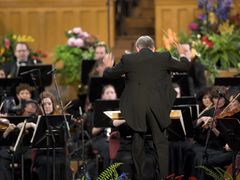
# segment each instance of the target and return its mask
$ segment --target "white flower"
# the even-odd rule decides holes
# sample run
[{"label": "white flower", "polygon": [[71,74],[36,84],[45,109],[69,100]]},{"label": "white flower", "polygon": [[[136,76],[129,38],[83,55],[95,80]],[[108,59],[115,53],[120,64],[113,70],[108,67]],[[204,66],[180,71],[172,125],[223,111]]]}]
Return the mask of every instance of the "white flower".
[{"label": "white flower", "polygon": [[73,28],[72,32],[76,34],[81,34],[82,33],[82,29],[79,27],[75,27],[77,28]]}]

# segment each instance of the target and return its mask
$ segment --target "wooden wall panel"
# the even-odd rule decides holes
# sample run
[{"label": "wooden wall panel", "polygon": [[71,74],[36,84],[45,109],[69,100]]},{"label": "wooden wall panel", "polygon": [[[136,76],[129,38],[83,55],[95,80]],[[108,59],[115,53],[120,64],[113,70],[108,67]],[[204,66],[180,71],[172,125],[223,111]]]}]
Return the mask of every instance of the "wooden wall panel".
[{"label": "wooden wall panel", "polygon": [[162,29],[166,31],[169,27],[170,28],[175,32],[188,32],[188,24],[196,17],[197,3],[196,1],[188,0],[181,1],[177,0],[155,0],[155,28],[156,46],[161,48],[162,44],[162,38],[164,34],[163,35]]},{"label": "wooden wall panel", "polygon": [[[98,37],[102,41],[108,43],[107,22],[107,13],[106,0],[0,0],[0,36],[13,32],[17,34],[24,34],[33,36],[35,42],[29,45],[33,48],[41,49],[47,52],[51,55],[56,45],[66,43],[65,32],[74,27],[82,27],[82,29]],[[114,44],[114,13],[113,0],[110,0],[111,27],[111,31],[109,44],[112,48]]]},{"label": "wooden wall panel", "polygon": [[[197,17],[200,12],[199,8],[198,10],[197,0],[155,0],[155,30],[156,46],[161,48],[162,44],[162,38],[164,34],[163,35],[162,28],[166,31],[169,27],[170,28],[175,32],[177,33],[182,32],[189,32],[189,31],[188,27],[189,23],[193,21],[194,17]],[[239,12],[240,8],[240,4],[238,0],[234,0],[233,7],[234,8],[232,12],[234,13]]]}]

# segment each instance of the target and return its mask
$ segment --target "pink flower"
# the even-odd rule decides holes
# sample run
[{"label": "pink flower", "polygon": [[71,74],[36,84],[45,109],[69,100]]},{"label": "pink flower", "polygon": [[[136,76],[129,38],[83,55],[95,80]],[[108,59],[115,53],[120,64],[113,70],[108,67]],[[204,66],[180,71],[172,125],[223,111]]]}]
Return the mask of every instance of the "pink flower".
[{"label": "pink flower", "polygon": [[189,29],[193,31],[199,30],[198,29],[198,24],[194,22],[193,22],[189,24]]},{"label": "pink flower", "polygon": [[68,39],[67,43],[69,46],[74,47],[75,45],[75,39],[76,38],[72,37]]},{"label": "pink flower", "polygon": [[9,49],[11,44],[10,40],[6,38],[5,37],[4,42],[6,49]]},{"label": "pink flower", "polygon": [[83,32],[82,34],[83,38],[88,38],[89,36],[90,35],[86,32]]},{"label": "pink flower", "polygon": [[76,34],[78,34],[82,33],[82,29],[79,27],[75,27],[77,28],[73,28],[72,32]]},{"label": "pink flower", "polygon": [[79,39],[75,39],[75,46],[78,47],[83,47],[84,45],[84,41],[82,39],[78,38]]}]

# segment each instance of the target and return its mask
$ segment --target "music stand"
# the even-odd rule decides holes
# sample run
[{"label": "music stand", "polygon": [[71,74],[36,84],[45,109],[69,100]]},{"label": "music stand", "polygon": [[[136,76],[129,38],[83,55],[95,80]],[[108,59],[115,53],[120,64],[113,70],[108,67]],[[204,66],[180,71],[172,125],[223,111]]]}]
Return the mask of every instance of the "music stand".
[{"label": "music stand", "polygon": [[94,127],[110,127],[111,125],[111,121],[114,121],[103,112],[107,111],[112,111],[119,110],[119,100],[103,100],[97,99],[94,104]]},{"label": "music stand", "polygon": [[215,78],[215,80],[214,85],[225,86],[239,86],[240,84],[240,77],[219,77]]},{"label": "music stand", "polygon": [[0,102],[4,100],[5,97],[10,96],[15,96],[16,92],[16,87],[18,86],[19,82],[20,79],[18,78],[3,78],[5,79],[0,79]]},{"label": "music stand", "polygon": [[[64,137],[64,128],[63,130],[64,119],[62,115],[52,115],[48,116],[38,116],[38,117],[35,130],[34,129],[33,135],[30,142],[31,142],[33,148],[42,149],[44,150],[47,149],[46,144],[47,146],[47,138],[49,133],[47,127],[47,122],[45,121],[48,121],[49,125],[52,130],[54,135],[55,142],[55,144],[51,138],[50,139],[50,143],[48,148],[64,148],[65,144]],[[67,120],[70,121],[71,117],[70,115],[67,115]]]},{"label": "music stand", "polygon": [[125,78],[113,79],[104,78],[100,77],[92,77],[89,82],[89,98],[90,102],[94,102],[96,99],[100,99],[101,97],[102,87],[103,89],[104,85],[113,85],[116,91],[118,97],[120,97],[122,93],[125,86]]},{"label": "music stand", "polygon": [[232,163],[232,176],[234,180],[236,179],[236,173],[235,161],[237,154],[240,150],[240,123],[238,119],[234,118],[223,118],[215,120],[217,121],[217,128],[220,132],[233,152]]},{"label": "music stand", "polygon": [[[171,123],[168,127],[167,129],[168,131],[168,137],[169,141],[174,141],[185,140],[186,137],[193,137],[193,129],[192,118],[190,108],[188,105],[183,106],[173,107],[172,110],[181,110],[182,115],[183,119],[183,125],[180,121],[180,117],[179,119],[171,119]],[[184,131],[185,129],[185,133]]]},{"label": "music stand", "polygon": [[[16,125],[20,123],[25,121],[26,119],[27,123],[29,122],[34,122],[35,124],[36,120],[35,118],[37,117],[31,116],[9,116],[5,118],[8,119],[10,122],[11,123]],[[31,145],[30,142],[31,139],[33,134],[33,129],[28,129],[28,133],[24,135],[24,138],[22,144],[27,147],[29,147]]]},{"label": "music stand", "polygon": [[189,79],[189,75],[186,73],[176,73],[178,74],[174,74],[172,78],[172,82],[175,83],[179,84],[180,88],[181,88],[181,92],[182,96],[189,96],[191,94],[190,90]]},{"label": "music stand", "polygon": [[[17,70],[17,75],[21,80],[22,83],[26,83],[32,86],[36,86],[34,85],[41,86],[50,86],[52,83],[52,74],[47,74],[52,71],[53,67],[52,65],[46,64],[38,64],[40,65],[35,65],[19,66]],[[36,84],[35,85],[32,79],[31,74],[34,76]],[[30,73],[22,74],[25,72],[31,71],[32,70],[37,70]]]},{"label": "music stand", "polygon": [[96,60],[84,60],[82,61],[81,76],[81,80],[82,84],[87,85],[88,83],[89,78],[89,74],[93,68],[95,63],[96,63]]},{"label": "music stand", "polygon": [[174,106],[178,107],[183,106],[189,105],[188,106],[190,107],[190,111],[192,118],[192,120],[194,120],[198,118],[199,110],[199,106],[195,97],[193,96],[184,96],[180,98],[176,98],[174,104]]}]

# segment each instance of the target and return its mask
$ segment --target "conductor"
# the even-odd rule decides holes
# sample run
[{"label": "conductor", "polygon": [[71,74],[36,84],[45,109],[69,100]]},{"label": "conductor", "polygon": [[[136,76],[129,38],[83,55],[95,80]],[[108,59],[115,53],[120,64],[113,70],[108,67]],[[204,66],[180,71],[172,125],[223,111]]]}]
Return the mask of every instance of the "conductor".
[{"label": "conductor", "polygon": [[166,130],[170,123],[170,112],[174,101],[176,97],[176,93],[172,86],[170,71],[188,71],[190,67],[189,57],[190,51],[187,45],[178,45],[177,49],[180,56],[180,62],[172,58],[169,52],[156,53],[153,39],[149,36],[141,36],[136,41],[135,45],[137,53],[123,55],[119,63],[113,67],[114,62],[110,53],[106,55],[103,61],[106,67],[103,77],[110,78],[117,78],[125,75],[126,82],[124,90],[120,98],[120,110],[127,123],[133,131],[132,148],[132,155],[135,168],[135,180],[143,179],[143,172],[145,164],[144,139],[147,130],[149,129],[153,138],[154,147],[156,152],[159,169],[159,178],[163,178],[168,175],[168,142],[166,134]]}]

